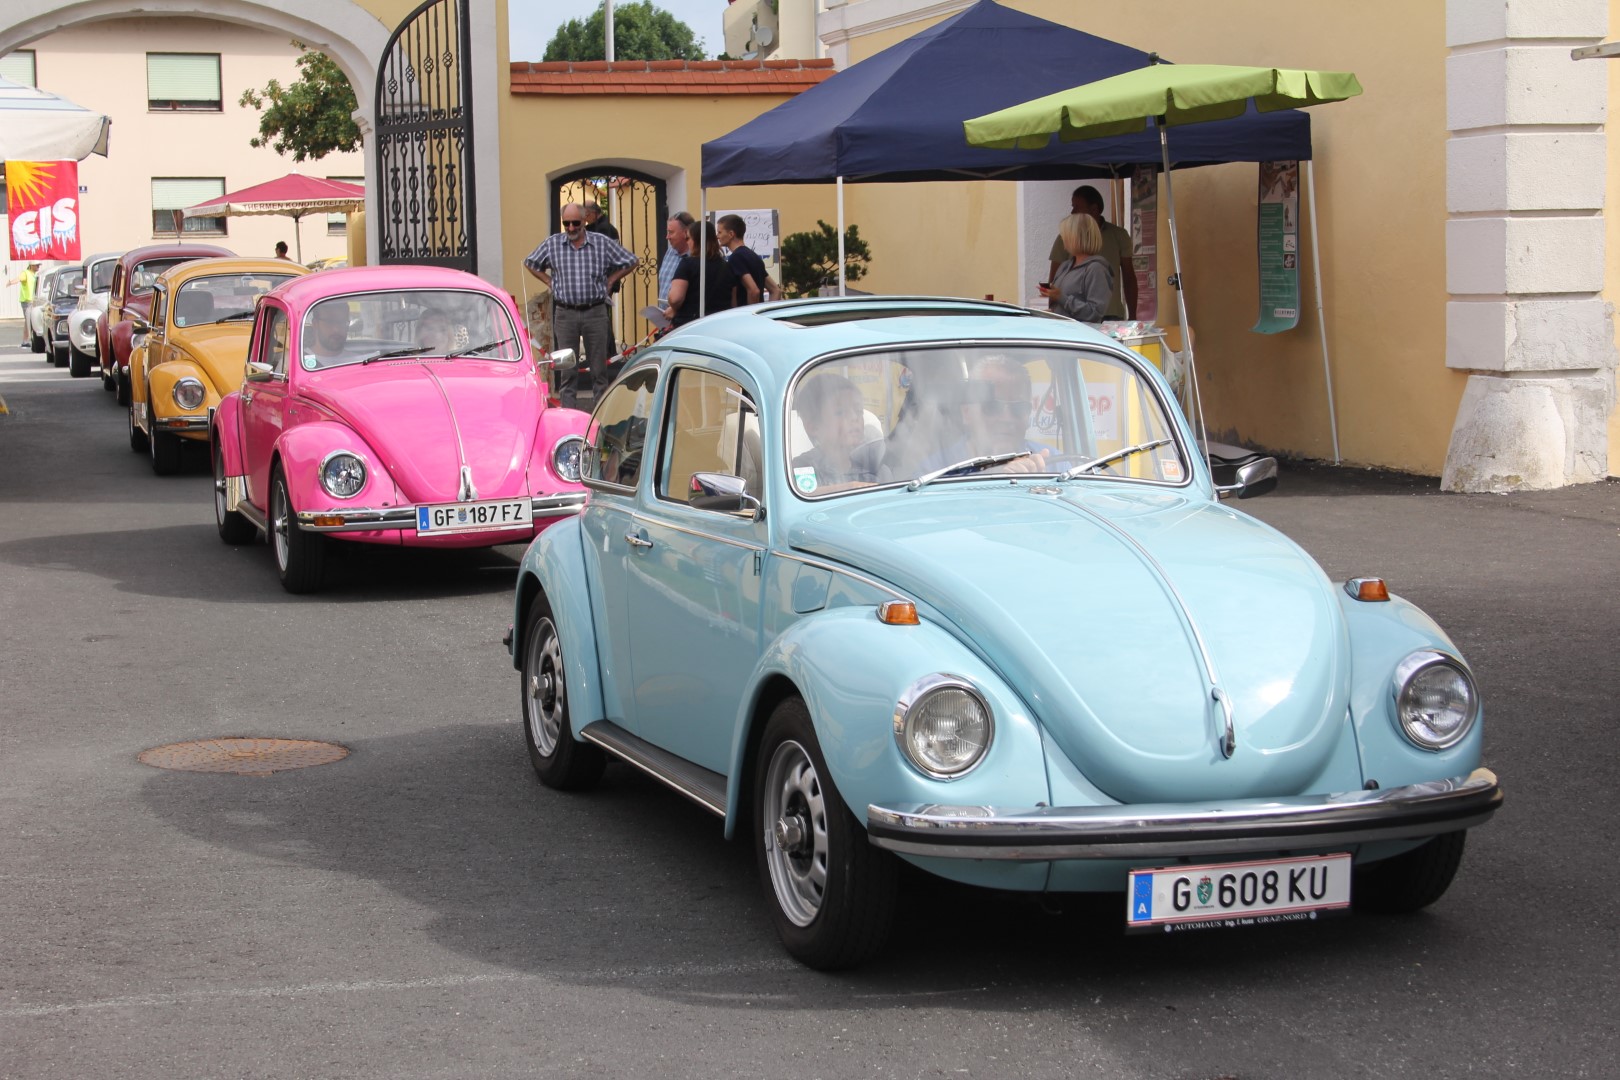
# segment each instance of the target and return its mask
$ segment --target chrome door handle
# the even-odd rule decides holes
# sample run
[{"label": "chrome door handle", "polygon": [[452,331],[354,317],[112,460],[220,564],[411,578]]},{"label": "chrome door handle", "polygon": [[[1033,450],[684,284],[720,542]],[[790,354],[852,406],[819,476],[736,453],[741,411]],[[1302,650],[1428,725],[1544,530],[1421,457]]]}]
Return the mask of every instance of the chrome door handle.
[{"label": "chrome door handle", "polygon": [[650,548],[654,546],[652,541],[643,538],[631,532],[625,534],[625,538],[633,547],[642,548]]}]

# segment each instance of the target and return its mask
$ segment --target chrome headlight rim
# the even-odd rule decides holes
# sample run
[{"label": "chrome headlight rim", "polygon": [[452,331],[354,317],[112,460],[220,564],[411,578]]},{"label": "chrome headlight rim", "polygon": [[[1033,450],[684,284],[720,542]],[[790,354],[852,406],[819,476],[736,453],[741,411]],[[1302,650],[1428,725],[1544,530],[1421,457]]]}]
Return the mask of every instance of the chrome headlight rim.
[{"label": "chrome headlight rim", "polygon": [[[974,683],[964,677],[945,673],[933,673],[915,681],[899,696],[892,719],[893,736],[902,757],[912,768],[932,780],[953,781],[968,775],[987,759],[995,739],[995,714],[985,696]],[[986,736],[977,755],[970,761],[956,769],[942,770],[914,756],[908,734],[912,720],[922,715],[922,708],[929,700],[947,692],[960,692],[972,697],[985,716]]]},{"label": "chrome headlight rim", "polygon": [[[369,478],[369,472],[364,458],[358,453],[345,449],[331,451],[322,458],[318,468],[318,476],[322,489],[331,497],[344,500],[356,498],[364,489]],[[347,457],[353,461],[359,472],[359,480],[352,492],[344,493],[334,489],[328,475],[328,467],[336,458]]]},{"label": "chrome headlight rim", "polygon": [[[571,483],[581,483],[586,443],[583,435],[571,434],[562,437],[553,446],[551,456],[552,467],[559,477]],[[571,446],[576,448],[573,452],[571,469],[564,466],[564,455],[568,453]]]},{"label": "chrome headlight rim", "polygon": [[[1411,652],[1397,664],[1392,677],[1390,705],[1392,719],[1396,727],[1407,741],[1419,749],[1435,752],[1451,749],[1465,740],[1475,730],[1481,712],[1477,685],[1468,666],[1459,656],[1439,648],[1423,648]],[[1419,675],[1438,667],[1447,668],[1457,673],[1467,689],[1469,707],[1465,718],[1452,733],[1439,739],[1429,739],[1419,734],[1403,719],[1402,696]]]},{"label": "chrome headlight rim", "polygon": [[[206,400],[206,388],[199,378],[192,376],[185,376],[176,381],[171,390],[171,396],[178,407],[186,412],[194,411],[202,407]],[[195,401],[187,401],[194,396]]]}]

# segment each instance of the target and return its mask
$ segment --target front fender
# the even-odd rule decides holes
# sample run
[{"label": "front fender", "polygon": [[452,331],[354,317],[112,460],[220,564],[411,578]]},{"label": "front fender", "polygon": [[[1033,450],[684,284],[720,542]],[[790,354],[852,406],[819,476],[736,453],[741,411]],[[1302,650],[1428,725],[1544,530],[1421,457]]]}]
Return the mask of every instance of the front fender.
[{"label": "front fender", "polygon": [[[276,442],[275,451],[287,482],[288,496],[295,512],[330,509],[377,508],[398,504],[401,500],[382,458],[351,427],[336,421],[316,421],[287,428]],[[366,465],[366,482],[357,494],[347,499],[337,499],[326,492],[319,482],[319,467],[327,455],[340,450],[356,454]]]},{"label": "front fender", "polygon": [[[150,387],[150,409],[155,416],[205,416],[208,409],[217,405],[221,399],[206,369],[201,365],[189,359],[176,359],[151,367],[147,374],[147,381]],[[205,392],[204,402],[195,410],[183,410],[175,403],[172,392],[176,382],[185,377],[196,378],[203,385]]]},{"label": "front fender", "polygon": [[560,440],[571,435],[584,436],[590,416],[580,410],[551,407],[542,410],[537,424],[534,444],[528,468],[530,490],[534,492],[584,491],[583,485],[575,481],[568,481],[557,474],[553,464],[553,450]]},{"label": "front fender", "polygon": [[131,342],[133,331],[133,323],[125,318],[112,326],[109,332],[110,343],[113,360],[113,367],[123,367],[127,368],[131,351]]},{"label": "front fender", "polygon": [[522,669],[523,636],[529,613],[542,591],[550,605],[563,650],[570,723],[575,733],[604,716],[594,622],[587,586],[586,567],[582,549],[581,520],[578,516],[561,519],[543,531],[531,544],[521,562],[514,599],[511,654],[515,668]]},{"label": "front fender", "polygon": [[[746,774],[756,730],[766,722],[760,706],[767,688],[781,677],[791,681],[807,705],[827,768],[846,805],[864,827],[868,805],[889,799],[971,805],[1033,805],[1051,800],[1040,727],[1000,676],[942,627],[926,622],[916,626],[892,626],[879,622],[870,606],[851,606],[822,611],[797,621],[770,644],[751,677],[753,690],[738,717],[732,749],[726,823],[728,837],[750,810],[741,797],[753,780]],[[919,678],[938,673],[962,677],[974,686],[990,706],[994,721],[990,750],[975,768],[954,781],[930,778],[908,763],[894,739],[893,718],[900,695]]]},{"label": "front fender", "polygon": [[1482,762],[1483,710],[1472,731],[1456,746],[1437,752],[1418,748],[1403,735],[1393,713],[1393,674],[1397,664],[1413,651],[1432,647],[1462,659],[1460,652],[1437,624],[1415,605],[1393,594],[1388,602],[1365,602],[1352,598],[1341,588],[1336,590],[1349,632],[1352,660],[1351,710],[1360,751],[1363,775],[1384,789],[1446,777],[1467,775]]},{"label": "front fender", "polygon": [[240,431],[240,423],[242,402],[239,392],[231,392],[221,399],[214,413],[211,435],[212,441],[220,447],[223,470],[226,476],[245,476],[246,468],[243,458]]}]

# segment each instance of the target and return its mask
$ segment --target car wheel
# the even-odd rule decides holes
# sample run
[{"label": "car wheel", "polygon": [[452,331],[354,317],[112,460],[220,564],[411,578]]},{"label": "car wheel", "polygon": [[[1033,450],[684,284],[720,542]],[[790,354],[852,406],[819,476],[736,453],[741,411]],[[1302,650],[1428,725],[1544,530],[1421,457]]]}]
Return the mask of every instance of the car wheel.
[{"label": "car wheel", "polygon": [[132,398],[129,379],[121,374],[114,374],[115,401],[121,405],[130,405]]},{"label": "car wheel", "polygon": [[84,378],[89,376],[92,372],[93,357],[70,345],[69,352],[69,369],[71,378]]},{"label": "car wheel", "polygon": [[44,353],[46,350],[45,342],[42,336],[30,334],[30,347],[32,352],[37,353]]},{"label": "car wheel", "polygon": [[1406,853],[1356,868],[1352,888],[1353,906],[1366,911],[1388,913],[1405,913],[1417,911],[1437,901],[1448,889],[1460,864],[1465,844],[1466,832],[1456,832],[1439,836]]},{"label": "car wheel", "polygon": [[67,367],[69,362],[68,353],[66,348],[60,348],[53,345],[51,348],[51,361],[53,365],[58,368]]},{"label": "car wheel", "polygon": [[148,436],[149,455],[154,473],[161,476],[173,475],[179,472],[181,467],[182,441],[178,435],[168,432],[154,430]]},{"label": "car wheel", "polygon": [[128,431],[130,447],[133,452],[139,453],[148,452],[148,436],[135,424],[133,405],[126,409]]},{"label": "car wheel", "polygon": [[855,966],[880,951],[887,938],[896,905],[897,871],[895,856],[870,844],[863,828],[841,799],[827,769],[804,701],[794,696],[777,705],[767,724],[758,754],[754,790],[756,851],[762,885],[779,935],[790,954],[810,967],[826,970]]},{"label": "car wheel", "polygon": [[283,471],[279,464],[273,468],[271,476],[270,537],[279,577],[284,588],[289,592],[297,594],[312,592],[320,587],[323,575],[325,551],[324,536],[303,530],[297,525]]},{"label": "car wheel", "polygon": [[211,440],[211,451],[214,488],[214,500],[217,528],[222,541],[228,544],[237,545],[247,543],[256,538],[257,530],[249,520],[238,512],[227,509],[226,487],[222,448],[218,447],[217,440]]},{"label": "car wheel", "polygon": [[560,790],[584,790],[594,785],[601,777],[607,760],[601,748],[574,738],[571,726],[562,646],[551,609],[543,593],[537,597],[530,612],[522,640],[521,703],[525,741],[533,769],[543,785]]},{"label": "car wheel", "polygon": [[104,390],[109,392],[114,390],[116,386],[115,380],[109,369],[103,367],[99,367],[99,372]]}]

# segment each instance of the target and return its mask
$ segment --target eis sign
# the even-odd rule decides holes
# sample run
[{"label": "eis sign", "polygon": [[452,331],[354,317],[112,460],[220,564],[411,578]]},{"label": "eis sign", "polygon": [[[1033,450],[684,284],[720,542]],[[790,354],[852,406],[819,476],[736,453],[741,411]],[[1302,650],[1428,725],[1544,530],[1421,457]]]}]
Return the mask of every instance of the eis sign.
[{"label": "eis sign", "polygon": [[76,262],[81,259],[77,170],[76,161],[6,161],[5,171],[10,241],[10,259],[14,261],[58,260]]}]

